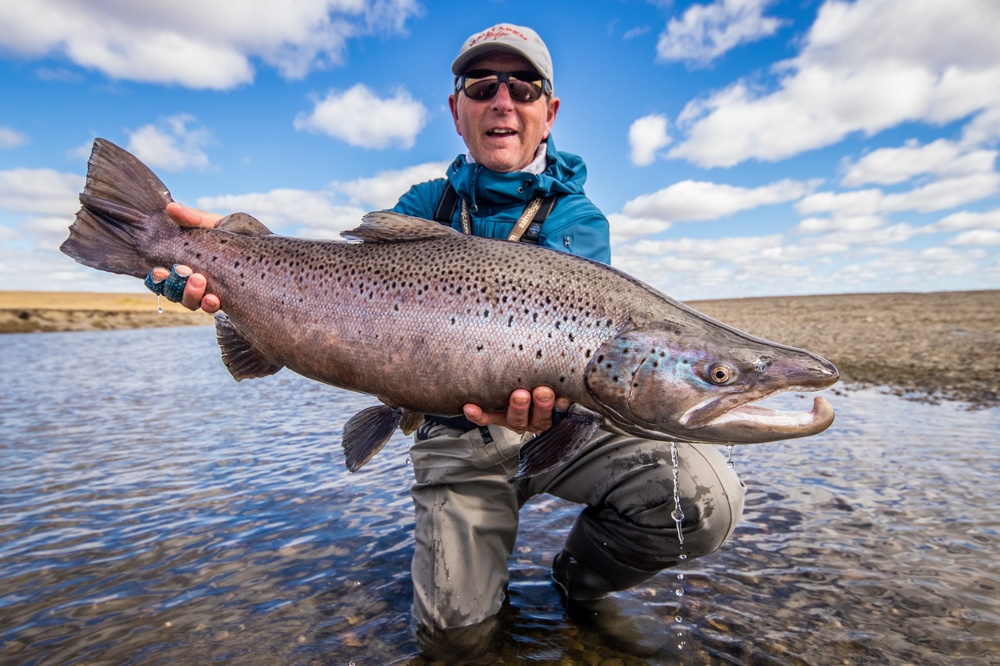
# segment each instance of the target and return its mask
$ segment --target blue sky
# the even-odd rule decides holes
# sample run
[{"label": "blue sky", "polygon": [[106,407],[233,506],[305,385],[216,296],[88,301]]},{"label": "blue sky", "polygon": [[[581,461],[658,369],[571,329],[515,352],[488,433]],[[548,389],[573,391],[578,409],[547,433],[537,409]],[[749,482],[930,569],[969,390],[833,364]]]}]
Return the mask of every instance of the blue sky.
[{"label": "blue sky", "polygon": [[75,212],[92,139],[104,137],[134,152],[156,171],[178,201],[219,212],[248,211],[282,234],[329,238],[356,225],[365,211],[389,207],[410,184],[437,176],[463,147],[447,110],[451,63],[466,36],[503,20],[536,28],[552,51],[556,94],[563,102],[552,134],[558,148],[581,155],[589,165],[588,193],[611,221],[614,264],[679,299],[860,292],[997,289],[1000,285],[1000,175],[997,170],[1000,108],[1000,4],[994,0],[717,0],[709,2],[610,0],[589,2],[360,0],[232,0],[132,3],[115,0],[5,0],[0,6],[0,259],[0,289],[18,290],[134,291],[139,282],[83,268],[57,251]]}]

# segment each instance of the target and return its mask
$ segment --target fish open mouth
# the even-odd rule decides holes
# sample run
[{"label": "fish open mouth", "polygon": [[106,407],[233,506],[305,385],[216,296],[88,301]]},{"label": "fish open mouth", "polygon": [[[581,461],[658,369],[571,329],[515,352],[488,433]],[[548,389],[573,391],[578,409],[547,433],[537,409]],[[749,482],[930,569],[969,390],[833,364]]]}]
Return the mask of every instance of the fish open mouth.
[{"label": "fish open mouth", "polygon": [[747,402],[730,407],[726,405],[726,396],[711,399],[691,408],[679,419],[680,423],[690,430],[697,430],[700,437],[715,441],[737,443],[757,443],[813,435],[823,431],[834,422],[834,411],[829,402],[821,397],[815,397],[811,411],[792,411],[778,410]]},{"label": "fish open mouth", "polygon": [[811,411],[786,411],[773,409],[754,404],[745,404],[721,415],[707,425],[722,425],[733,422],[740,422],[757,424],[763,427],[780,428],[808,428],[829,418],[832,423],[833,410],[829,402],[821,397],[816,397]]}]

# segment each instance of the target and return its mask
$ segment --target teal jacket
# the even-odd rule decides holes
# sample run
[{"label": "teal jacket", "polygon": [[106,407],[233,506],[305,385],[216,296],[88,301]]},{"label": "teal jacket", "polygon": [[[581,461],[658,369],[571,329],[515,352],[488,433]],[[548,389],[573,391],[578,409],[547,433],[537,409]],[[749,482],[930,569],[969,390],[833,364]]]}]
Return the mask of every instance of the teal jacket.
[{"label": "teal jacket", "polygon": [[[469,207],[473,235],[505,239],[527,204],[536,194],[560,196],[541,228],[539,238],[540,245],[610,264],[609,226],[607,219],[585,194],[586,166],[578,155],[556,151],[551,137],[547,145],[548,168],[540,176],[524,172],[502,173],[492,171],[478,164],[467,164],[464,154],[457,157],[447,169],[446,177],[413,185],[400,199],[391,211],[431,220],[448,181]],[[456,209],[451,227],[461,231],[460,211]]]}]

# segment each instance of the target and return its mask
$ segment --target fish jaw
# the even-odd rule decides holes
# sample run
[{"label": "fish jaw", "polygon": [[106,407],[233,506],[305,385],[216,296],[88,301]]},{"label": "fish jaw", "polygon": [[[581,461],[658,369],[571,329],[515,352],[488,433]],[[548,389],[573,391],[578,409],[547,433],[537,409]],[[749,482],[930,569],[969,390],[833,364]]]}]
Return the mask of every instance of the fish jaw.
[{"label": "fish jaw", "polygon": [[[811,436],[824,431],[833,423],[835,416],[834,410],[826,399],[816,396],[811,410],[795,411],[777,410],[753,403],[745,403],[729,409],[720,409],[716,404],[720,399],[712,399],[685,414],[677,421],[687,429],[689,437],[696,441],[710,441],[722,443],[759,443]],[[712,419],[705,422],[706,417]]]},{"label": "fish jaw", "polygon": [[[638,330],[629,331],[606,344],[588,368],[585,380],[591,395],[599,402],[608,422],[618,431],[652,439],[733,444],[760,443],[815,435],[830,427],[835,417],[830,403],[819,396],[808,411],[780,411],[757,403],[772,395],[788,391],[818,391],[837,383],[840,374],[832,363],[810,352],[767,342],[731,329],[715,331],[698,339],[678,339],[662,332]],[[720,375],[713,374],[720,368],[726,371]]]}]

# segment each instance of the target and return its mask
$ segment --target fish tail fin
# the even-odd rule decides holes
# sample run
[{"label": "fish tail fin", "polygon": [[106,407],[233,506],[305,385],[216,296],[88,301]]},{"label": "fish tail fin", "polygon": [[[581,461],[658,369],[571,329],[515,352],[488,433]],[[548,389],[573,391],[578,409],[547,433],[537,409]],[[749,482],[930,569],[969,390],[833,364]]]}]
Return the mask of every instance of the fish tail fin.
[{"label": "fish tail fin", "polygon": [[85,187],[80,196],[81,208],[70,228],[69,238],[61,245],[60,250],[80,263],[101,270],[138,277],[144,277],[151,267],[148,251],[154,240],[179,235],[183,230],[166,215],[165,206],[173,200],[163,183],[136,157],[108,141],[99,138],[95,140],[89,163]]}]

